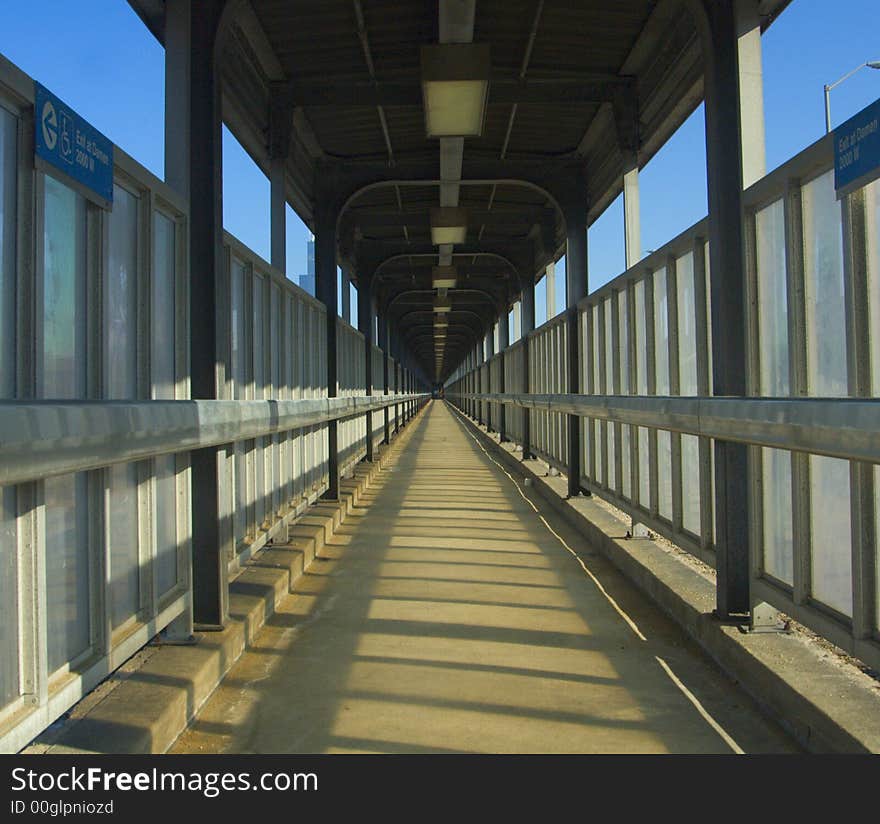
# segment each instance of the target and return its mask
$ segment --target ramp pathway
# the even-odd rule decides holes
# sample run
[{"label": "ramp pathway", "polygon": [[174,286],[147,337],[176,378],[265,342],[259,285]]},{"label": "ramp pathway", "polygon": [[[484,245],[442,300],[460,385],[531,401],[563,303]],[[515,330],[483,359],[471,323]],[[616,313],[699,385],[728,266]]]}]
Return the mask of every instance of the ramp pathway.
[{"label": "ramp pathway", "polygon": [[566,752],[571,753],[664,752],[715,753],[793,751],[795,747],[683,634],[571,530],[545,512],[485,453],[465,423],[443,401],[433,401],[388,454],[386,468],[277,611],[175,745],[175,752]]}]

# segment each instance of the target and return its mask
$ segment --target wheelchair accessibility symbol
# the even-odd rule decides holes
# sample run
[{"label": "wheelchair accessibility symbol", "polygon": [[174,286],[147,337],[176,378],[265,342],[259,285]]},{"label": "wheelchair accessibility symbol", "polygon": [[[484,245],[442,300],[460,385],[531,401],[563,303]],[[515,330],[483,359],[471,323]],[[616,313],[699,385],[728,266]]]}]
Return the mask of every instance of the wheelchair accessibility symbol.
[{"label": "wheelchair accessibility symbol", "polygon": [[[42,111],[41,124],[44,142],[48,150],[54,152],[58,144],[59,132],[58,114],[52,101],[47,100],[44,104]],[[73,121],[68,112],[63,109],[61,111],[60,146],[60,154],[67,163],[73,163],[74,155]]]}]

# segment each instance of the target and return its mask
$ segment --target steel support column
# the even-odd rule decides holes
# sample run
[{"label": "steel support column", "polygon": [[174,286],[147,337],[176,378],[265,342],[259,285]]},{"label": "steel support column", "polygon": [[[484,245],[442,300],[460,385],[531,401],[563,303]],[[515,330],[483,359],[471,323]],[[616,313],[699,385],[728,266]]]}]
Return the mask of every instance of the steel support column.
[{"label": "steel support column", "polygon": [[[499,321],[499,342],[498,349],[501,356],[499,373],[500,379],[498,390],[501,394],[505,392],[505,353],[509,346],[509,318],[505,313]],[[504,405],[499,405],[498,412],[498,420],[497,424],[500,440],[500,442],[504,442],[508,439],[506,435],[506,410]]]},{"label": "steel support column", "polygon": [[[587,211],[586,190],[584,186],[581,198],[566,208],[566,314],[568,353],[568,391],[572,393],[580,392],[578,301],[587,295]],[[581,420],[575,416],[568,415],[568,494],[572,497],[579,495],[581,490],[581,457],[580,442]]]},{"label": "steel support column", "polygon": [[[371,298],[371,278],[369,274],[361,272],[358,279],[359,286],[357,290],[358,302],[358,329],[364,335],[365,389],[365,395],[372,395],[373,380],[372,369],[373,323],[373,302]],[[374,458],[373,439],[373,414],[369,411],[366,415],[366,460],[372,462]],[[343,289],[347,284],[347,278],[343,276]]]},{"label": "steel support column", "polygon": [[[734,0],[699,0],[703,14],[699,17],[705,68],[705,109],[708,182],[713,374],[715,394],[721,396],[746,396],[746,343],[742,197],[742,157],[737,25]],[[715,440],[716,573],[716,610],[721,619],[747,614],[750,609],[749,570],[749,504],[746,445]]]},{"label": "steel support column", "polygon": [[[337,358],[337,309],[338,305],[337,282],[337,253],[336,234],[338,211],[332,194],[317,186],[318,195],[315,212],[315,257],[316,297],[324,305],[326,312],[326,332],[327,388],[329,397],[336,397],[338,393]],[[334,421],[327,424],[328,440],[328,489],[323,496],[334,501],[339,498],[338,424]]]},{"label": "steel support column", "polygon": [[[378,344],[382,350],[383,354],[383,382],[384,390],[383,394],[389,395],[389,348],[388,322],[386,318],[380,315],[378,325]],[[389,407],[386,406],[383,410],[384,425],[383,426],[383,444],[388,445],[390,442],[390,414]]]},{"label": "steel support column", "polygon": [[[175,0],[166,4],[166,174],[169,184],[187,195],[189,202],[190,255],[189,266],[191,398],[196,399],[217,399],[219,389],[225,382],[225,362],[218,356],[217,323],[223,252],[222,239],[222,154],[220,86],[215,57],[225,2],[219,0],[191,3],[187,0]],[[226,458],[226,446],[195,450],[192,454],[192,577],[194,622],[206,628],[222,628],[228,617],[227,563],[232,553],[232,533],[225,515],[221,494]]]},{"label": "steel support column", "polygon": [[[527,393],[531,392],[529,356],[530,337],[535,327],[535,286],[534,277],[528,276],[521,292],[522,320],[522,367],[523,383],[522,392]],[[530,450],[530,413],[529,409],[522,409],[522,457],[525,461],[533,456]]]}]

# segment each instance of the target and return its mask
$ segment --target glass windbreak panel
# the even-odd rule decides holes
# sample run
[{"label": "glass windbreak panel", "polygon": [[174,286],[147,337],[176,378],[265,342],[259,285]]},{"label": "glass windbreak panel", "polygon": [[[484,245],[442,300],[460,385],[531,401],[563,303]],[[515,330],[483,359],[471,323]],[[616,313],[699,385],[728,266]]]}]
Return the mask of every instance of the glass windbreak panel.
[{"label": "glass windbreak panel", "polygon": [[5,706],[20,695],[19,668],[19,610],[17,576],[17,534],[15,514],[15,488],[0,488],[0,602],[3,606],[3,620],[0,624],[0,708]]},{"label": "glass windbreak panel", "polygon": [[700,535],[701,530],[700,501],[701,494],[699,472],[699,440],[696,436],[683,434],[681,438],[682,503],[682,521],[684,528],[695,535]]},{"label": "glass windbreak panel", "polygon": [[153,274],[152,371],[153,392],[156,399],[174,399],[176,379],[175,356],[176,337],[175,333],[176,301],[175,228],[174,222],[162,213],[156,212],[154,216],[154,270]]},{"label": "glass windbreak panel", "polygon": [[[655,393],[659,395],[668,395],[670,391],[669,370],[668,321],[668,306],[666,272],[665,268],[655,271],[653,278],[655,374],[656,378]],[[659,430],[657,434],[658,509],[661,515],[669,520],[672,516],[671,451],[671,434],[667,431]]]},{"label": "glass windbreak panel", "polygon": [[793,567],[794,561],[791,468],[791,454],[787,451],[765,448],[761,450],[762,456],[763,568],[766,573],[788,584],[793,586]]},{"label": "glass windbreak panel", "polygon": [[246,339],[244,290],[245,272],[244,264],[237,259],[233,257],[231,269],[231,350],[233,385],[233,400],[244,400],[246,396],[246,382],[247,378],[245,344]]},{"label": "glass windbreak panel", "polygon": [[139,199],[121,187],[114,185],[114,206],[110,213],[109,248],[109,262],[106,283],[105,322],[105,354],[108,372],[106,395],[112,399],[129,399],[137,397],[137,283],[138,261],[138,215]]},{"label": "glass windbreak panel", "polygon": [[[635,359],[636,373],[636,395],[647,395],[647,355],[645,325],[645,282],[641,280],[635,284],[635,316],[633,323],[635,334],[636,355]],[[637,431],[639,486],[639,502],[643,507],[648,507],[650,503],[650,489],[648,431],[643,427],[639,427]]]},{"label": "glass windbreak panel", "polygon": [[676,260],[676,287],[678,331],[679,394],[683,396],[697,396],[697,352],[693,254],[688,253]]},{"label": "glass windbreak panel", "polygon": [[282,397],[279,391],[281,384],[279,333],[279,317],[281,302],[281,297],[279,287],[273,283],[270,289],[270,354],[272,361],[271,378],[273,389],[272,397],[277,398]]},{"label": "glass windbreak panel", "polygon": [[254,386],[254,397],[259,400],[264,397],[265,378],[264,347],[263,339],[264,333],[264,307],[263,302],[264,278],[254,273],[252,289],[253,311],[253,364]]},{"label": "glass windbreak panel", "polygon": [[157,589],[160,597],[164,595],[178,583],[178,551],[176,489],[176,462],[174,456],[163,456],[155,460],[156,506],[156,543]]},{"label": "glass windbreak panel", "polygon": [[760,369],[759,378],[760,393],[765,396],[787,396],[790,392],[788,326],[784,211],[783,202],[779,200],[758,212],[755,217],[756,225],[756,243],[758,315],[758,336]]},{"label": "glass windbreak panel", "polygon": [[[614,355],[613,326],[612,317],[614,308],[610,297],[604,300],[605,330],[605,368],[606,380],[604,390],[605,394],[612,394],[614,390]],[[615,454],[615,426],[609,422],[606,426],[607,450],[608,455],[607,464],[607,478],[606,483],[609,488],[616,488],[617,484]]]},{"label": "glass windbreak panel", "polygon": [[[847,615],[852,613],[851,533],[849,499],[850,486],[849,463],[843,460],[816,456],[810,456],[811,497],[812,593],[815,598]],[[841,501],[846,501],[845,508],[841,508]]]},{"label": "glass windbreak panel", "polygon": [[[866,227],[868,262],[868,279],[871,371],[871,394],[875,397],[880,396],[880,180],[869,185],[865,193],[865,202],[867,213]],[[875,484],[875,535],[880,537],[880,466],[875,466],[874,474]],[[875,629],[880,629],[880,575],[875,575]],[[875,569],[880,569],[880,538],[875,543]]]},{"label": "glass windbreak panel", "polygon": [[[42,377],[40,391],[42,397],[55,399],[84,397],[86,386],[86,204],[82,197],[51,177],[45,176],[43,301],[42,312]],[[90,643],[89,561],[86,475],[78,474],[44,480],[48,650],[49,671],[53,672],[86,651]]]},{"label": "glass windbreak panel", "polygon": [[[630,388],[629,333],[628,292],[622,291],[618,295],[619,335],[620,365],[620,394],[629,394]],[[630,453],[630,440],[631,428],[624,424],[621,428],[621,438],[620,442],[621,454],[621,484],[622,494],[629,499],[632,495],[631,480]]]},{"label": "glass windbreak panel", "polygon": [[[835,196],[831,171],[802,187],[808,391],[811,396],[845,397],[848,393],[846,351],[842,228],[840,203]],[[810,461],[811,531],[811,592],[815,598],[848,615],[852,609],[852,581],[849,468],[847,462],[836,459],[812,456]]]},{"label": "glass windbreak panel", "polygon": [[110,571],[111,575],[110,588],[111,612],[112,623],[115,628],[137,613],[139,606],[138,506],[138,483],[136,466],[132,464],[111,467],[109,471],[110,482],[109,505]]},{"label": "glass windbreak panel", "polygon": [[[790,395],[789,346],[784,207],[781,199],[756,213],[757,316],[759,355],[758,391],[762,396],[779,397]],[[792,586],[794,560],[791,473],[791,457],[789,452],[764,448],[761,452],[763,525],[763,568],[766,573]]]},{"label": "glass windbreak panel", "polygon": [[16,257],[17,149],[17,118],[0,106],[0,341],[4,342],[0,357],[0,397],[10,397],[13,390],[15,367],[14,357],[15,347],[11,345],[14,340],[14,308]]},{"label": "glass windbreak panel", "polygon": [[[174,221],[157,211],[154,215],[154,250],[152,334],[153,356],[152,368],[153,394],[156,399],[174,399],[176,381],[175,334],[177,306],[176,301],[176,229]],[[160,598],[177,584],[178,568],[177,506],[175,477],[176,469],[174,456],[164,456],[154,460],[156,536],[156,573],[157,591]]]},{"label": "glass windbreak panel", "polygon": [[[4,342],[0,355],[0,398],[13,397],[15,364],[14,355],[14,307],[16,260],[17,118],[0,107],[0,341]],[[19,611],[17,577],[17,534],[15,516],[15,488],[0,488],[0,604],[4,604],[4,619],[0,624],[0,708],[5,706],[20,695],[19,666]]]},{"label": "glass windbreak panel", "polygon": [[[107,366],[106,396],[111,399],[132,399],[137,397],[137,342],[138,198],[120,186],[114,186],[114,209],[110,212],[109,257],[106,283],[105,318],[105,355]],[[113,466],[109,471],[109,491],[110,587],[111,617],[114,629],[136,613],[139,608],[139,579],[137,471],[135,465]]]}]

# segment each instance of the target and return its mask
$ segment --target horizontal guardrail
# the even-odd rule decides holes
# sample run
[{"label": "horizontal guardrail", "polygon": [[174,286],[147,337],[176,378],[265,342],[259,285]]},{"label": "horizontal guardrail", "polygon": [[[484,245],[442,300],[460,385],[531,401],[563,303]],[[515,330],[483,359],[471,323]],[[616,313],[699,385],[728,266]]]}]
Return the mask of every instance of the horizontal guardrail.
[{"label": "horizontal guardrail", "polygon": [[547,394],[448,394],[453,397],[460,397],[602,420],[755,445],[880,464],[880,399],[834,398],[773,398],[637,396]]},{"label": "horizontal guardrail", "polygon": [[250,439],[336,420],[344,420],[387,407],[421,398],[424,394],[389,394],[383,395],[291,400],[236,401],[210,400],[174,401],[77,401],[37,400],[0,402],[0,485],[11,485],[39,479]]}]

